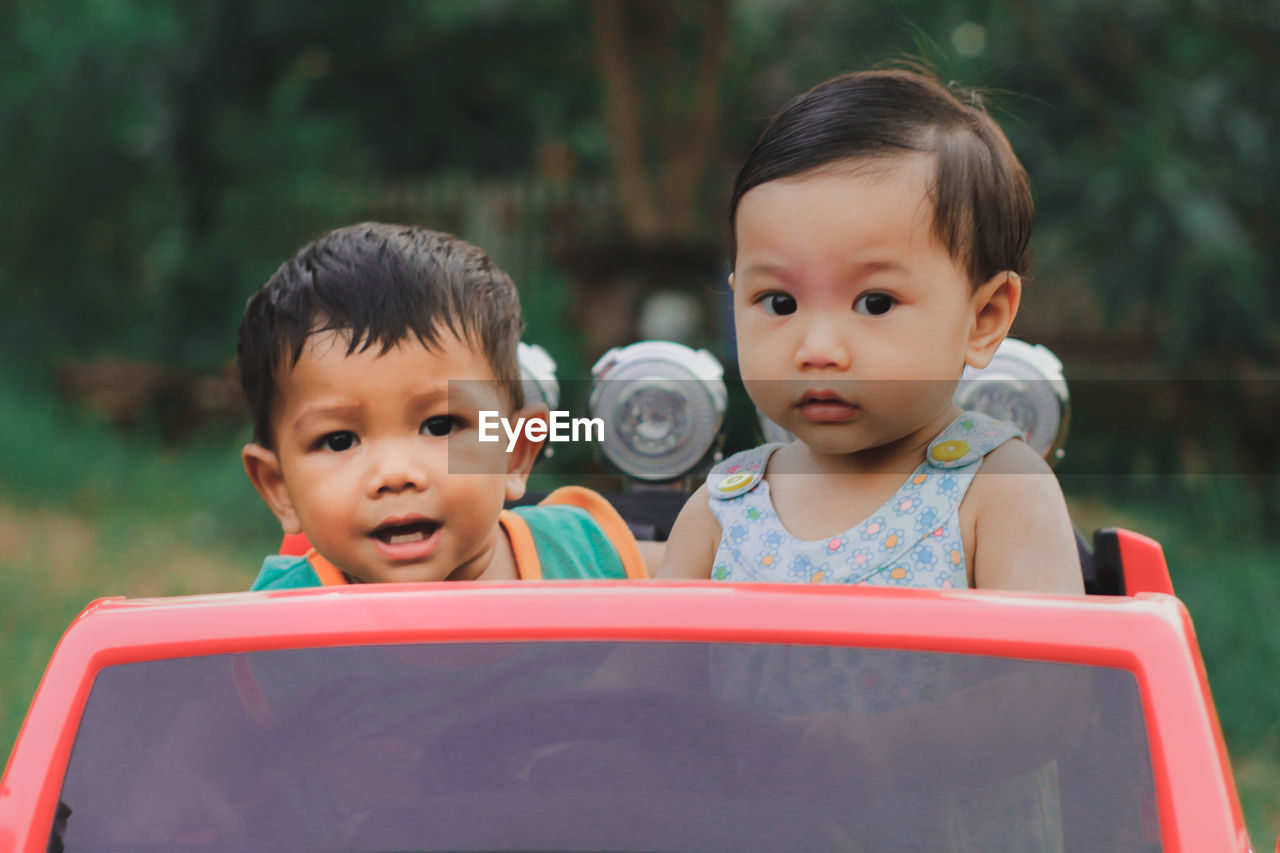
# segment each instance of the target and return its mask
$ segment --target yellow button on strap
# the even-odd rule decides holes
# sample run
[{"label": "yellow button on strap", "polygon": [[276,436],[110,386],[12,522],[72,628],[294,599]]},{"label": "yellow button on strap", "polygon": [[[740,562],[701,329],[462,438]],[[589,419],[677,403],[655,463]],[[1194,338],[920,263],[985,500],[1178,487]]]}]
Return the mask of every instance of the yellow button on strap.
[{"label": "yellow button on strap", "polygon": [[930,451],[933,458],[940,462],[951,462],[962,458],[969,453],[970,448],[968,442],[956,439],[939,442],[932,447]]},{"label": "yellow button on strap", "polygon": [[745,472],[740,472],[726,476],[716,487],[716,491],[722,494],[728,494],[740,491],[754,482],[756,475]]}]

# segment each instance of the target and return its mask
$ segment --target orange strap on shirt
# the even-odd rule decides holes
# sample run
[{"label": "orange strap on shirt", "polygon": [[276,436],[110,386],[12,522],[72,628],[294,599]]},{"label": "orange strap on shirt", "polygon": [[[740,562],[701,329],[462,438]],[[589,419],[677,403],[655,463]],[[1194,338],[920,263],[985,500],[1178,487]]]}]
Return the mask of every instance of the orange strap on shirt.
[{"label": "orange strap on shirt", "polygon": [[314,547],[306,552],[305,557],[323,586],[347,585],[349,582],[343,573],[335,566],[316,551]]},{"label": "orange strap on shirt", "polygon": [[[629,527],[611,503],[597,492],[580,486],[564,486],[548,494],[538,505],[571,505],[584,510],[599,526],[618,554],[628,579],[643,579],[649,577],[643,556]],[[508,534],[516,564],[517,572],[522,580],[538,580],[544,577],[532,535],[527,523],[515,512],[504,510],[500,517],[500,523]]]},{"label": "orange strap on shirt", "polygon": [[522,580],[539,580],[543,577],[540,561],[532,535],[527,523],[515,512],[505,509],[500,512],[499,523],[506,533],[511,546],[518,576]]},{"label": "orange strap on shirt", "polygon": [[614,546],[622,562],[627,577],[631,579],[643,579],[649,577],[645,562],[633,534],[625,521],[612,504],[596,491],[579,486],[567,486],[554,490],[539,505],[564,504],[576,506],[586,511],[597,523]]}]

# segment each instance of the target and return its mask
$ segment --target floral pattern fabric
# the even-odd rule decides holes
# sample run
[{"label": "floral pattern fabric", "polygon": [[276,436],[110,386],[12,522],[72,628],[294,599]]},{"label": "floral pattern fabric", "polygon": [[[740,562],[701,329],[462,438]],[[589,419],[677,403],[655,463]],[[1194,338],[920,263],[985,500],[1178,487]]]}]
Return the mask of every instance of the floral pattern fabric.
[{"label": "floral pattern fabric", "polygon": [[763,475],[772,454],[784,445],[772,443],[738,453],[714,467],[706,479],[711,509],[722,530],[711,574],[716,580],[861,584],[929,588],[965,588],[968,583],[957,509],[987,453],[1021,433],[1013,425],[976,412],[966,412],[955,418],[929,446],[925,460],[885,504],[856,526],[840,534],[820,540],[802,540],[792,535],[780,522]]}]

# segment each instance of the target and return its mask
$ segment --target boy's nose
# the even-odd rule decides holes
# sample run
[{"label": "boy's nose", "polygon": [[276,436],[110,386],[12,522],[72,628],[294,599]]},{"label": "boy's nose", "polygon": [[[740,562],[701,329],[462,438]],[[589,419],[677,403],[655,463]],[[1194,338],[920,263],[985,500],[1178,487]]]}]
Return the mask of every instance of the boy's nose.
[{"label": "boy's nose", "polygon": [[409,449],[392,447],[379,452],[373,461],[369,482],[369,492],[371,496],[387,494],[395,494],[407,491],[421,491],[427,487],[428,479],[425,468]]},{"label": "boy's nose", "polygon": [[824,369],[847,370],[852,360],[849,346],[833,323],[823,318],[816,318],[805,328],[795,355],[796,365],[801,369]]}]

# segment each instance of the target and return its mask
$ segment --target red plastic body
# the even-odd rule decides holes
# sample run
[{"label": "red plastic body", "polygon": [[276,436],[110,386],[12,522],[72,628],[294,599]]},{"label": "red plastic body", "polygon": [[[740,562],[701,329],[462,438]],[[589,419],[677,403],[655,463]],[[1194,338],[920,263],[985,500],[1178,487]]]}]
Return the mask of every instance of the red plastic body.
[{"label": "red plastic body", "polygon": [[37,692],[0,785],[0,851],[44,852],[73,740],[95,675],[105,666],[164,658],[299,647],[417,642],[587,640],[809,643],[964,653],[1119,667],[1136,675],[1147,725],[1163,851],[1248,851],[1248,839],[1190,618],[1176,597],[1145,593],[1132,597],[1073,598],[978,591],[957,592],[702,583],[622,582],[383,585],[142,600],[105,599],[93,603],[73,622],[60,643]]},{"label": "red plastic body", "polygon": [[1162,548],[1158,541],[1129,530],[1117,528],[1116,533],[1126,594],[1131,595],[1143,592],[1155,592],[1174,595],[1173,586]]},{"label": "red plastic body", "polygon": [[305,555],[311,546],[308,539],[305,534],[299,533],[285,535],[282,539],[279,551],[281,555],[298,556]]}]

